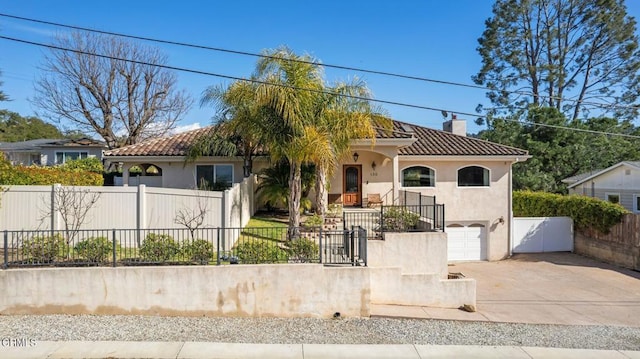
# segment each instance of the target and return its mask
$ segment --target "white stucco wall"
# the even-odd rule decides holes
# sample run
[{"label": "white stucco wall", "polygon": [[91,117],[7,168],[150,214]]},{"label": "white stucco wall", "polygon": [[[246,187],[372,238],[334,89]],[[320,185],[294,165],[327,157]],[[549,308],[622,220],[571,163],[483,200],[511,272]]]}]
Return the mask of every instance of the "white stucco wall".
[{"label": "white stucco wall", "polygon": [[350,267],[326,267],[316,264],[279,265],[131,267],[20,269],[0,271],[0,285],[3,289],[3,294],[0,298],[0,314],[103,314],[216,316],[251,317],[331,317],[336,311],[347,317],[369,317],[370,303],[369,272],[366,268]]},{"label": "white stucco wall", "polygon": [[331,317],[336,311],[347,317],[369,317],[371,304],[396,304],[456,308],[465,304],[476,305],[476,283],[474,279],[447,279],[447,250],[446,233],[390,233],[382,240],[368,240],[369,267],[329,267],[318,264],[283,264],[247,265],[66,268],[29,268],[0,270],[0,288],[4,289],[0,301],[0,314],[102,314],[219,316],[242,317]]},{"label": "white stucco wall", "polygon": [[[399,189],[420,193],[430,196],[436,196],[437,202],[445,205],[445,216],[446,224],[455,223],[480,223],[486,227],[487,239],[487,256],[489,260],[499,260],[509,255],[509,228],[508,224],[510,205],[510,180],[509,173],[512,163],[508,161],[437,160],[413,160],[408,156],[400,156],[398,163],[398,177],[395,182],[399,184]],[[357,162],[346,160],[345,164],[362,164],[363,197],[365,201],[368,193],[378,193],[382,196],[387,195],[387,204],[391,204],[393,196],[392,185],[393,181],[392,172],[393,162],[389,156],[363,149],[358,149],[359,158]],[[435,187],[402,187],[402,170],[413,166],[424,166],[432,168],[435,172]],[[490,187],[459,187],[457,181],[457,170],[467,166],[481,166],[490,170]],[[343,184],[342,164],[340,165],[331,179],[329,193],[341,193]],[[375,172],[370,166],[374,160],[377,166]],[[500,223],[500,217],[505,221]]]},{"label": "white stucco wall", "polygon": [[[400,161],[401,169],[417,165],[424,165],[435,170],[435,187],[414,187],[400,188],[409,191],[419,192],[423,194],[436,197],[437,202],[445,205],[445,216],[446,224],[455,223],[479,223],[485,225],[487,229],[487,255],[489,260],[499,260],[509,255],[509,228],[508,224],[510,204],[509,190],[510,190],[509,178],[510,162],[500,161],[434,161],[430,162],[410,161]],[[457,181],[457,170],[467,166],[481,166],[490,170],[490,187],[459,187]],[[504,218],[504,223],[500,223],[500,218]]]}]

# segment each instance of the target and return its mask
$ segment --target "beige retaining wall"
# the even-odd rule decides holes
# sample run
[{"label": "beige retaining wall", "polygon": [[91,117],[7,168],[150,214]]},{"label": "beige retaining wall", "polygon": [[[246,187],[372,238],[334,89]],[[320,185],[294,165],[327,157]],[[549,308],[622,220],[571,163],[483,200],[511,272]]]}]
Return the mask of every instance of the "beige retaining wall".
[{"label": "beige retaining wall", "polygon": [[144,267],[15,269],[0,271],[0,288],[4,288],[0,300],[0,314],[49,314],[54,313],[77,314],[123,314],[258,317],[329,317],[338,312],[345,316],[369,317],[370,290],[368,269],[352,267],[332,268],[314,264],[284,265],[188,266]]},{"label": "beige retaining wall", "polygon": [[386,233],[383,241],[371,240],[368,244],[368,261],[371,272],[371,304],[382,304],[412,305],[451,308],[457,308],[465,304],[476,306],[476,280],[468,278],[449,280],[447,262],[447,237],[445,233],[437,232],[429,233]]},{"label": "beige retaining wall", "polygon": [[317,264],[129,267],[8,269],[0,271],[0,314],[122,314],[255,317],[331,317],[336,311],[347,317],[369,317],[371,304],[400,304],[456,308],[464,304],[476,305],[476,284],[474,279],[447,280],[447,242],[445,233],[385,234],[385,240],[373,240],[368,242],[369,267],[327,267]]}]

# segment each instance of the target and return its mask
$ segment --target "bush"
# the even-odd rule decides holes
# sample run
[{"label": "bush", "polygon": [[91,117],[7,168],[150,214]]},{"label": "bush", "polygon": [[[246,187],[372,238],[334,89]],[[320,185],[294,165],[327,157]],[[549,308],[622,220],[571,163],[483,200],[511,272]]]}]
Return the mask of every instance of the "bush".
[{"label": "bush", "polygon": [[319,215],[315,214],[313,216],[307,217],[304,223],[304,226],[311,228],[312,227],[318,227],[322,226],[323,222],[321,217]]},{"label": "bush", "polygon": [[183,252],[187,258],[188,258],[192,261],[197,262],[201,264],[207,264],[212,258],[214,253],[213,248],[213,244],[205,240],[197,239],[190,243],[186,243],[183,247]]},{"label": "bush", "polygon": [[238,244],[235,250],[240,263],[247,264],[288,262],[288,253],[274,242],[261,240],[247,240]]},{"label": "bush", "polygon": [[6,161],[0,161],[0,185],[51,185],[56,184],[82,186],[102,186],[104,181],[102,174],[77,170],[71,170],[60,167],[21,166],[13,166]]},{"label": "bush", "polygon": [[517,191],[513,193],[513,208],[514,216],[519,217],[543,217],[566,216],[572,218],[577,229],[585,229],[592,228],[597,230],[602,233],[608,233],[611,227],[616,224],[621,222],[624,214],[629,213],[625,208],[618,204],[615,204],[595,198],[576,195],[565,196],[543,192]]},{"label": "bush", "polygon": [[67,161],[63,164],[59,166],[60,169],[72,171],[90,172],[100,174],[104,173],[104,167],[101,161],[96,157],[91,157],[89,158],[85,158]]},{"label": "bush", "polygon": [[105,261],[113,251],[113,244],[107,238],[103,237],[91,237],[93,238],[88,238],[78,243],[74,248],[74,249],[79,256],[85,259],[90,262],[100,263]]},{"label": "bush", "polygon": [[23,251],[23,255],[31,261],[36,262],[48,263],[53,261],[58,258],[64,258],[67,251],[65,249],[67,248],[65,240],[60,234],[56,234],[53,236],[36,236],[24,241],[22,247]]},{"label": "bush", "polygon": [[410,229],[414,229],[417,225],[419,220],[419,214],[410,211],[403,207],[385,207],[382,217],[382,229],[385,231],[405,231]]},{"label": "bush", "polygon": [[318,261],[319,257],[319,245],[312,240],[307,238],[299,238],[291,241],[286,244],[289,255],[289,259],[295,262],[300,263],[305,263],[314,262]]},{"label": "bush", "polygon": [[170,235],[149,233],[145,238],[140,248],[140,254],[145,260],[153,262],[163,262],[168,260],[180,252],[180,246]]}]

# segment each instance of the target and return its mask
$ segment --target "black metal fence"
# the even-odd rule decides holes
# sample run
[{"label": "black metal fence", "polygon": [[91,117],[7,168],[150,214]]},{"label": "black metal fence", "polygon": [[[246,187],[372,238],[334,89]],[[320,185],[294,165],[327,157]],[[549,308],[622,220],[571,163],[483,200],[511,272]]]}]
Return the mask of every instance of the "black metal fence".
[{"label": "black metal fence", "polygon": [[380,210],[344,211],[343,216],[344,229],[346,229],[356,226],[364,228],[367,232],[370,239],[381,239],[383,232],[417,232],[442,231],[444,228],[444,205],[440,204],[427,204],[425,205],[405,205],[381,206]]},{"label": "black metal fence", "polygon": [[300,228],[295,239],[289,240],[287,227],[261,227],[257,228],[204,228],[192,230],[184,229],[132,229],[57,231],[4,231],[0,250],[4,268],[50,266],[124,266],[149,265],[208,265],[280,263],[320,263],[329,265],[366,265],[366,230],[359,227],[346,230],[324,231],[320,228]]}]

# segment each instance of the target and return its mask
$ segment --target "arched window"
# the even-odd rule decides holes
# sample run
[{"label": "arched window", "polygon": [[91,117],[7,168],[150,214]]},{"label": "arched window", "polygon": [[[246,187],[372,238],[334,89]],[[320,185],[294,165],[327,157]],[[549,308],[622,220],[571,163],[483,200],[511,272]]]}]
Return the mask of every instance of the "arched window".
[{"label": "arched window", "polygon": [[402,172],[402,187],[435,187],[435,173],[433,169],[427,167],[421,166],[414,166],[406,168]]},{"label": "arched window", "polygon": [[458,170],[458,186],[463,187],[485,187],[489,186],[490,182],[490,173],[488,169],[478,166],[468,166]]}]

